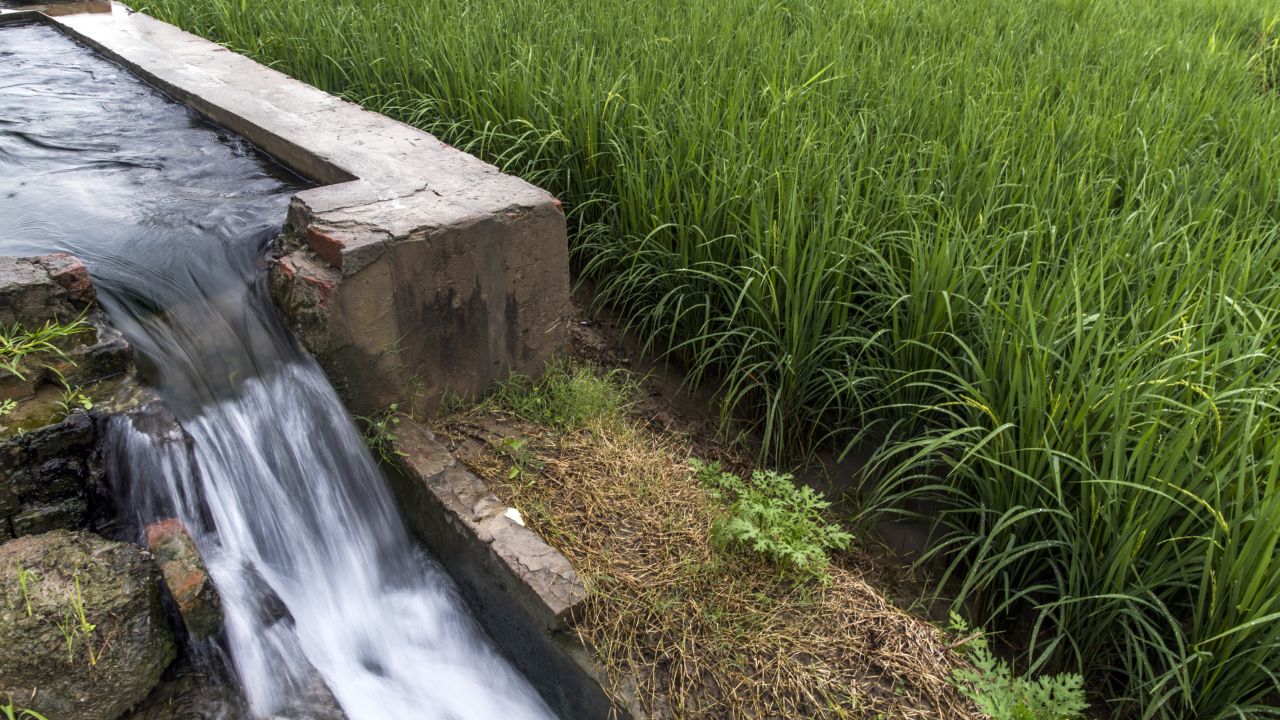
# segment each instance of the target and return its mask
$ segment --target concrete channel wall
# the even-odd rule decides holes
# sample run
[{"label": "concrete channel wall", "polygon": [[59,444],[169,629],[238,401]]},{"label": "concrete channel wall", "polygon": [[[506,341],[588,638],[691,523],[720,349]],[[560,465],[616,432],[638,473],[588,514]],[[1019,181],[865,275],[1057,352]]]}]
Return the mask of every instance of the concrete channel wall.
[{"label": "concrete channel wall", "polygon": [[[44,21],[91,47],[215,123],[238,134],[318,186],[295,194],[269,274],[272,293],[294,333],[315,354],[354,413],[371,414],[399,402],[430,408],[444,396],[475,397],[510,372],[536,375],[567,340],[568,266],[564,216],[559,203],[546,192],[412,128],[332,96],[207,41],[118,4],[91,1],[75,12],[0,14],[0,23],[28,19]],[[592,658],[565,623],[586,594],[567,559],[502,513],[484,484],[457,465],[422,429],[409,434],[403,467],[392,480],[411,528],[446,562],[484,626],[564,718],[629,717],[630,713],[610,705]]]}]

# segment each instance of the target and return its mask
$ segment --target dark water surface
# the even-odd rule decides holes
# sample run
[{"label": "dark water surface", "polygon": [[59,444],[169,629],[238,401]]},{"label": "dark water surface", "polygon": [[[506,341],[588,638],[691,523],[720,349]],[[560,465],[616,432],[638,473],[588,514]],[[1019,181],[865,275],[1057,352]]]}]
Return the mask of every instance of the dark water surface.
[{"label": "dark water surface", "polygon": [[206,123],[128,73],[42,24],[0,26],[0,255],[34,255],[63,250],[82,258],[93,276],[109,318],[132,342],[140,368],[196,442],[194,466],[183,445],[136,431],[126,420],[115,424],[113,442],[132,490],[128,510],[133,527],[175,513],[191,527],[223,598],[230,660],[255,716],[307,713],[297,705],[319,677],[352,719],[550,718],[541,700],[492,648],[458,601],[444,572],[412,546],[376,466],[325,377],[285,332],[264,289],[265,256],[292,194],[306,183],[261,155],[241,139]]}]

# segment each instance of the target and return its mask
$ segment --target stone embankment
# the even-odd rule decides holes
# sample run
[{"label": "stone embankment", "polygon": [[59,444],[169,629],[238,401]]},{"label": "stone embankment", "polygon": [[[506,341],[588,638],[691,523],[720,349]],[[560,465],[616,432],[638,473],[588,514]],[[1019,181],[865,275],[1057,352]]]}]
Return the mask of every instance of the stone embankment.
[{"label": "stone embankment", "polygon": [[99,434],[102,420],[110,413],[135,410],[146,402],[136,385],[128,383],[132,368],[128,346],[116,331],[106,326],[98,309],[95,289],[83,264],[68,255],[51,255],[31,258],[0,257],[0,393],[0,540],[58,529],[83,529],[91,524],[91,504],[109,497],[104,486]]},{"label": "stone embankment", "polygon": [[0,257],[0,543],[0,682],[0,701],[39,711],[51,720],[114,720],[146,699],[178,654],[174,621],[196,641],[216,635],[222,629],[219,601],[188,532],[174,519],[153,523],[146,532],[151,550],[102,536],[115,534],[114,490],[107,485],[104,441],[111,418],[166,419],[158,399],[136,382],[129,345],[104,322],[91,279],[81,262],[65,254],[25,258]]}]

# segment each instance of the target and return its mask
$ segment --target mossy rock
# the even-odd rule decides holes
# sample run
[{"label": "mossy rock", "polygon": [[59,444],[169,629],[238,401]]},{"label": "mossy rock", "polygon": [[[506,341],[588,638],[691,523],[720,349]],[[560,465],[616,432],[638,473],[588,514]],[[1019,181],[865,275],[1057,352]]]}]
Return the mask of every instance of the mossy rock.
[{"label": "mossy rock", "polygon": [[95,534],[58,531],[15,539],[0,546],[0,690],[0,698],[9,693],[17,705],[39,711],[52,720],[114,720],[146,697],[176,655],[174,635],[163,605],[160,570],[150,554],[137,546],[107,540]]}]

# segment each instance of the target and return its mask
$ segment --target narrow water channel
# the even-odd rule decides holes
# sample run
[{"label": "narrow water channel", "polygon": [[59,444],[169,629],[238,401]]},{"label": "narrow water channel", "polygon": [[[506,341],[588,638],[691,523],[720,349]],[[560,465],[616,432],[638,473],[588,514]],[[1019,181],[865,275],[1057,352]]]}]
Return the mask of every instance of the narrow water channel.
[{"label": "narrow water channel", "polygon": [[114,426],[116,459],[127,475],[129,527],[176,514],[191,528],[223,598],[227,627],[225,651],[255,716],[309,716],[298,704],[319,678],[349,717],[359,720],[552,718],[537,694],[499,655],[459,602],[445,573],[411,543],[379,470],[319,367],[287,336],[264,289],[265,258],[292,193],[305,184],[234,136],[209,125],[129,74],[43,24],[0,26],[0,255],[70,252],[86,262],[109,318],[131,341],[140,369],[194,441],[194,465],[184,445],[137,431],[125,420]]}]

